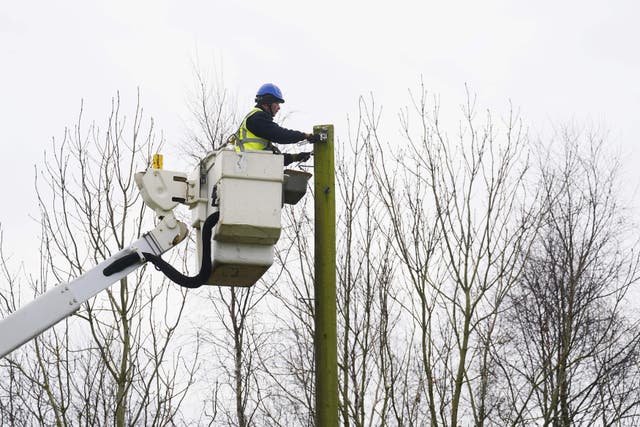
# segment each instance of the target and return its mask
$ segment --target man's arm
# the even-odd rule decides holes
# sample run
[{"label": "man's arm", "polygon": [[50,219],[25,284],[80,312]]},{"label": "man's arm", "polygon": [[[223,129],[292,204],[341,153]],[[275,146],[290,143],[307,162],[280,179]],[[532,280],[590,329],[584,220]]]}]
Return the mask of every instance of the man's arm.
[{"label": "man's arm", "polygon": [[308,135],[306,133],[294,130],[284,128],[275,123],[272,118],[267,112],[260,111],[257,112],[247,119],[246,126],[251,132],[258,136],[279,144],[292,144],[307,139]]}]

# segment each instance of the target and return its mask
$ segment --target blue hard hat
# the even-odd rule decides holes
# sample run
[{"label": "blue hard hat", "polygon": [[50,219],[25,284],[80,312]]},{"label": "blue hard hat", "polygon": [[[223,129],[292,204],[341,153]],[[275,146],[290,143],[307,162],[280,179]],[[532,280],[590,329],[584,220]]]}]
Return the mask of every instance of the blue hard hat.
[{"label": "blue hard hat", "polygon": [[277,86],[271,83],[264,83],[258,90],[256,97],[256,103],[269,103],[274,102],[283,103],[285,102],[281,91]]}]

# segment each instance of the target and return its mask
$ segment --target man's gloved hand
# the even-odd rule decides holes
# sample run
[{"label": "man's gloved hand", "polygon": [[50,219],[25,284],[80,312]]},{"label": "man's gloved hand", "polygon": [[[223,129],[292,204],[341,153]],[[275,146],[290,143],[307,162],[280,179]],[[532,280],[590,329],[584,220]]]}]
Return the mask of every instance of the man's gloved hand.
[{"label": "man's gloved hand", "polygon": [[320,136],[316,134],[306,134],[306,140],[312,144],[320,142]]},{"label": "man's gloved hand", "polygon": [[305,162],[311,158],[312,152],[302,152],[297,154],[297,158],[296,161],[303,162]]},{"label": "man's gloved hand", "polygon": [[295,162],[304,162],[310,159],[311,155],[311,152],[303,152],[294,154],[285,153],[284,156],[284,165],[287,166],[292,163]]}]

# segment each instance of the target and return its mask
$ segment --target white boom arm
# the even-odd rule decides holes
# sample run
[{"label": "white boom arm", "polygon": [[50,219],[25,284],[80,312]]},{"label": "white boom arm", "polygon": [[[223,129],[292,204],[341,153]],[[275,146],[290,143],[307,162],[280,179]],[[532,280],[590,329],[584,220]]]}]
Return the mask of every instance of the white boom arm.
[{"label": "white boom arm", "polygon": [[[140,267],[146,262],[140,254],[146,252],[160,255],[176,245],[187,236],[187,228],[183,223],[175,220],[172,214],[164,217],[152,231],[145,234],[128,248],[119,252],[90,270],[78,278],[68,283],[59,284],[25,306],[16,311],[6,318],[0,321],[0,359],[20,346],[75,312],[80,308],[81,304]],[[111,271],[107,270],[108,275],[103,271],[110,266]],[[123,263],[123,258],[129,260]]]}]

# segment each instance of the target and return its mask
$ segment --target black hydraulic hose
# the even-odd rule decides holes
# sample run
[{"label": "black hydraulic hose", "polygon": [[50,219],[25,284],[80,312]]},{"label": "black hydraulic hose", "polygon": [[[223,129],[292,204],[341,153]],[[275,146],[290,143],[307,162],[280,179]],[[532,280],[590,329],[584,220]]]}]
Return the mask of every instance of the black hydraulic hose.
[{"label": "black hydraulic hose", "polygon": [[112,275],[140,262],[141,262],[140,255],[136,252],[132,252],[127,254],[113,262],[105,268],[104,267],[103,274],[108,277]]},{"label": "black hydraulic hose", "polygon": [[213,212],[205,221],[202,227],[202,260],[199,273],[195,276],[190,277],[183,275],[159,256],[151,253],[143,253],[143,256],[167,277],[178,285],[189,288],[197,288],[206,283],[210,276],[212,267],[211,254],[211,242],[212,230],[219,218],[219,212]]}]

